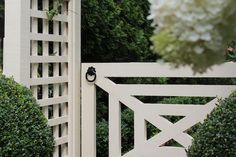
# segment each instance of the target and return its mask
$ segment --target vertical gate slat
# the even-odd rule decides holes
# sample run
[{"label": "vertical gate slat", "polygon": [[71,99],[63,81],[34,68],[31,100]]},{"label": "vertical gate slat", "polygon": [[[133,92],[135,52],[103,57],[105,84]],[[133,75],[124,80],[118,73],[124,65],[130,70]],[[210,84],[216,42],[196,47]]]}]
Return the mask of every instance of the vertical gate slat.
[{"label": "vertical gate slat", "polygon": [[143,117],[137,113],[134,113],[134,147],[140,150],[141,152],[143,148],[143,144],[147,139],[146,134],[147,136],[146,127],[146,123]]},{"label": "vertical gate slat", "polygon": [[116,157],[120,157],[121,155],[121,107],[118,99],[111,95],[109,95],[109,156]]},{"label": "vertical gate slat", "polygon": [[82,78],[83,83],[84,81],[82,88],[82,112],[82,134],[83,132],[82,139],[82,157],[96,157],[96,91],[95,86],[92,86],[86,83],[86,80]]}]

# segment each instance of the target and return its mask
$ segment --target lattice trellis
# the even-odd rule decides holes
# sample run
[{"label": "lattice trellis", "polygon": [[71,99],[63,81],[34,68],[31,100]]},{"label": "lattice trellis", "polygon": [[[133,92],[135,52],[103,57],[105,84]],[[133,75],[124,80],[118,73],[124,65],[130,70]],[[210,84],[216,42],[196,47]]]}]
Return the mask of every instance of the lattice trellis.
[{"label": "lattice trellis", "polygon": [[68,155],[68,86],[68,38],[68,2],[65,1],[61,8],[58,8],[60,14],[53,18],[53,21],[48,21],[45,11],[49,10],[49,7],[57,8],[54,1],[46,0],[31,0],[31,9],[30,13],[31,19],[31,32],[30,36],[31,46],[30,62],[31,68],[31,74],[30,85],[34,95],[37,99],[45,115],[49,120],[49,124],[52,128],[56,143],[54,155],[55,157]]},{"label": "lattice trellis", "polygon": [[[74,0],[25,0],[21,1],[9,0],[5,2],[6,12],[6,22],[4,60],[4,73],[9,76],[13,76],[15,80],[31,88],[34,95],[40,105],[44,114],[48,119],[48,123],[52,128],[55,139],[55,151],[53,154],[54,157],[79,156],[80,152],[80,138],[80,125],[79,96],[80,50],[80,1]],[[58,14],[50,21],[47,16],[47,10],[58,8]],[[63,2],[59,7],[56,2]]]}]

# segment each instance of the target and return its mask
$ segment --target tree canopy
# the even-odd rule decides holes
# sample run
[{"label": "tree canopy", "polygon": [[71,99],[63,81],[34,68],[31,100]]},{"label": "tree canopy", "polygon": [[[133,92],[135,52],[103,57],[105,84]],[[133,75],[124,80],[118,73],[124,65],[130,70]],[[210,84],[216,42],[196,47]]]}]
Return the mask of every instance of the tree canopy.
[{"label": "tree canopy", "polygon": [[127,1],[117,0],[106,0],[102,1],[94,0],[87,0],[82,2],[82,62],[113,62],[146,61],[156,61],[156,55],[151,52],[150,47],[150,43],[149,39],[153,32],[150,23],[146,18],[148,15],[149,5],[148,1],[138,0],[131,0]]}]

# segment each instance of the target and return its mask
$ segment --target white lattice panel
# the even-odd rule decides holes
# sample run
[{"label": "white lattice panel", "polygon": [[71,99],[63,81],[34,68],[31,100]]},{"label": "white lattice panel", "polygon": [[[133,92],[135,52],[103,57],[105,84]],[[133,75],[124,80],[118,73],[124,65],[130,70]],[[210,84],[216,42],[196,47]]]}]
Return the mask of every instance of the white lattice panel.
[{"label": "white lattice panel", "polygon": [[30,39],[31,45],[30,57],[31,73],[30,86],[41,107],[44,114],[48,119],[48,123],[52,128],[55,139],[55,150],[53,154],[54,157],[64,156],[68,156],[68,87],[68,20],[68,1],[63,2],[64,4],[59,9],[59,14],[52,20],[54,21],[49,21],[47,17],[46,12],[50,7],[57,8],[55,5],[55,1],[47,0],[31,0],[31,11],[30,9],[31,27]]},{"label": "white lattice panel", "polygon": [[[13,76],[16,81],[32,89],[34,95],[48,120],[48,123],[52,128],[55,139],[55,150],[52,156],[57,157],[76,157],[80,156],[80,103],[79,99],[80,91],[80,35],[80,1],[76,0],[7,0],[5,3],[5,26],[4,65],[4,73],[8,76]],[[59,13],[53,17],[52,21],[48,21],[47,12],[52,9],[56,9]],[[56,5],[59,1],[62,5]]]},{"label": "white lattice panel", "polygon": [[[202,85],[180,84],[170,84],[166,85],[160,84],[119,84],[115,83],[109,78],[116,77],[126,78],[135,77],[158,77],[181,78],[236,78],[235,63],[228,63],[214,67],[206,73],[194,75],[190,69],[186,68],[174,69],[168,64],[149,63],[120,63],[116,64],[102,63],[87,63],[82,65],[82,157],[96,157],[96,86],[98,86],[107,92],[109,96],[109,157],[186,157],[186,149],[188,149],[192,141],[192,137],[185,131],[198,123],[203,121],[216,105],[219,98],[227,97],[232,91],[236,90],[236,85]],[[123,155],[121,151],[122,147],[121,142],[121,103],[124,104],[134,112],[134,148]],[[197,97],[213,97],[209,102],[204,105],[200,104],[169,104],[147,103],[141,101],[134,96],[174,96]],[[97,78],[95,83],[89,83],[85,78],[87,70],[92,65],[96,70]],[[150,139],[147,138],[147,130],[146,121],[152,124],[161,131]],[[174,123],[171,122],[163,116],[180,116],[185,117]],[[179,143],[182,147],[167,146],[164,144],[171,140],[173,140]]]}]

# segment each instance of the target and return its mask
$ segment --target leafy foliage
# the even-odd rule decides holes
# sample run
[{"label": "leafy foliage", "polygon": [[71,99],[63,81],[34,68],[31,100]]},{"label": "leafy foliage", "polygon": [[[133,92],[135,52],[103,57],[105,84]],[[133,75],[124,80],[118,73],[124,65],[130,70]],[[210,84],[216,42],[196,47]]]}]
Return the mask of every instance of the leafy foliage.
[{"label": "leafy foliage", "polygon": [[147,1],[139,0],[119,1],[121,0],[105,0],[101,1],[95,0],[87,0],[82,2],[82,62],[120,62],[156,60],[156,55],[150,52],[150,44],[149,39],[153,31],[153,30],[150,26],[150,22],[146,20],[148,14],[149,4]]},{"label": "leafy foliage", "polygon": [[3,50],[4,49],[0,48],[0,70],[3,64]]},{"label": "leafy foliage", "polygon": [[224,100],[220,101],[220,105],[212,111],[212,112],[200,127],[195,135],[193,143],[188,152],[188,156],[191,157],[226,157],[235,157],[236,155],[236,100],[236,93],[233,93],[230,97]]},{"label": "leafy foliage", "polygon": [[0,0],[0,18],[3,19],[4,17],[4,9],[5,11],[4,7],[4,3],[5,1],[4,0]]},{"label": "leafy foliage", "polygon": [[50,8],[53,8],[48,10],[47,10],[46,14],[48,19],[48,21],[53,21],[54,16],[58,15],[59,13],[60,8],[62,7],[63,3],[64,0],[58,0],[54,1],[54,5],[53,3],[54,6],[50,6]]},{"label": "leafy foliage", "polygon": [[47,125],[47,121],[40,109],[30,90],[18,84],[12,79],[6,78],[4,75],[0,74],[0,157],[19,157],[17,156],[25,157],[50,157],[50,155],[53,151],[54,141],[51,129]]},{"label": "leafy foliage", "polygon": [[97,156],[100,157],[107,157],[108,155],[108,140],[109,142],[108,136],[109,132],[108,134],[108,122],[104,120],[97,122],[96,131],[97,131],[96,138],[98,142],[97,143]]},{"label": "leafy foliage", "polygon": [[236,41],[232,41],[232,42],[228,44],[227,52],[226,54],[226,58],[229,62],[230,61],[236,62]]},{"label": "leafy foliage", "polygon": [[0,0],[0,38],[3,38],[4,36],[4,17],[5,11],[4,7],[5,3],[5,0]]}]

